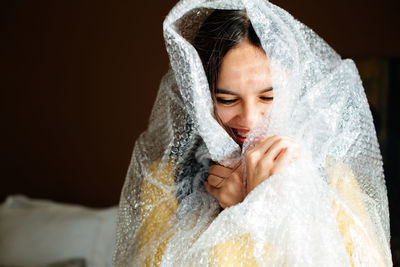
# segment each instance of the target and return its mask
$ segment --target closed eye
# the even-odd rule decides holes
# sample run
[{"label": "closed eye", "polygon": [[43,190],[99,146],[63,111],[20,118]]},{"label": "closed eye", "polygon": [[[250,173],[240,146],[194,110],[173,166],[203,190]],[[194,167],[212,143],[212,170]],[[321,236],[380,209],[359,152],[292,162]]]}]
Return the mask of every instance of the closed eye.
[{"label": "closed eye", "polygon": [[273,100],[273,97],[270,97],[260,96],[260,100],[261,99],[265,101],[269,101]]},{"label": "closed eye", "polygon": [[228,99],[218,98],[217,96],[216,100],[220,103],[225,104],[232,104],[236,102],[238,100],[236,99]]}]

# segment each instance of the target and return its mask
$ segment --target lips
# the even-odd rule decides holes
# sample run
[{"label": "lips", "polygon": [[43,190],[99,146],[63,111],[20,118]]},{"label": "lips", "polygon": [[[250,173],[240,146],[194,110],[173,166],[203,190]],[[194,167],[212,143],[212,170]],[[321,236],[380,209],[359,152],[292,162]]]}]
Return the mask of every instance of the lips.
[{"label": "lips", "polygon": [[248,130],[241,129],[235,128],[231,128],[233,132],[234,133],[236,138],[239,143],[243,144],[246,139],[247,135],[250,131]]}]

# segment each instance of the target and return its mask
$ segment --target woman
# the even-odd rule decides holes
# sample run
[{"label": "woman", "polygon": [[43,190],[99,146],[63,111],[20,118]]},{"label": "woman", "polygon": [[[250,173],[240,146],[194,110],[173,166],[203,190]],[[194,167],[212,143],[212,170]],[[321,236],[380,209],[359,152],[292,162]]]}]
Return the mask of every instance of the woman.
[{"label": "woman", "polygon": [[[247,134],[256,126],[258,122],[262,122],[273,101],[273,90],[269,62],[267,57],[245,11],[215,10],[202,25],[194,41],[194,46],[199,54],[206,72],[214,105],[215,117],[220,124],[241,147],[245,141]],[[245,196],[268,177],[279,172],[292,159],[298,158],[299,146],[293,138],[276,135],[266,139],[246,154],[246,168],[247,172],[246,179],[246,189],[243,185],[242,173],[243,169],[240,164],[233,169],[216,164],[210,168],[206,186],[206,190],[218,200],[221,207],[225,208],[237,204],[243,200]]]},{"label": "woman", "polygon": [[164,33],[172,70],[163,78],[147,131],[137,140],[121,197],[117,246],[114,263],[119,266],[313,266],[391,266],[386,192],[382,171],[382,164],[370,113],[356,69],[351,61],[342,59],[315,34],[284,11],[268,2],[253,0],[239,2],[190,0],[178,3],[164,21]]}]

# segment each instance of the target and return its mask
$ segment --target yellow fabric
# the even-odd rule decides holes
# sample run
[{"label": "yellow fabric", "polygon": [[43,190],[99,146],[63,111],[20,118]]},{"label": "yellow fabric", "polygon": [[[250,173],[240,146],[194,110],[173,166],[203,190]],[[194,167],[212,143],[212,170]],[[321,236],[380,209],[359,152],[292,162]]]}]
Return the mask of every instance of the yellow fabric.
[{"label": "yellow fabric", "polygon": [[[361,258],[368,259],[373,263],[373,266],[384,266],[383,258],[376,249],[378,246],[374,235],[374,231],[365,206],[361,191],[355,178],[350,169],[344,163],[336,163],[332,173],[330,183],[343,198],[354,213],[357,214],[357,217],[352,215],[349,210],[345,210],[344,206],[332,200],[332,206],[335,213],[338,226],[351,262],[352,266],[358,266],[359,262],[356,260]],[[357,236],[357,238],[362,239],[363,250],[362,251],[362,255],[354,255],[355,248],[356,244],[352,241],[352,236]]]},{"label": "yellow fabric", "polygon": [[[249,234],[238,236],[239,237],[232,238],[212,248],[211,254],[213,257],[212,262],[214,263],[218,262],[218,266],[241,266],[243,267],[258,266],[258,264],[254,257],[254,246]],[[273,248],[267,244],[264,248],[264,254],[260,258],[266,257],[267,253],[271,254]]]},{"label": "yellow fabric", "polygon": [[[343,205],[334,201],[331,201],[336,217],[339,229],[352,266],[359,265],[354,261],[361,256],[354,255],[355,245],[351,237],[355,232],[358,237],[363,237],[363,257],[369,257],[375,266],[384,266],[382,257],[376,250],[377,246],[376,241],[373,237],[373,230],[371,224],[368,219],[368,214],[363,203],[362,194],[356,180],[351,171],[343,164],[336,164],[331,175],[330,183],[344,199],[349,204],[351,211],[345,209]],[[142,209],[146,209],[146,205],[151,205],[160,202],[147,217],[144,221],[139,231],[139,253],[144,244],[153,238],[159,238],[162,233],[155,231],[171,219],[177,208],[178,204],[174,196],[165,192],[154,193],[161,190],[148,181],[144,181],[141,190],[141,200],[147,203]],[[220,266],[259,266],[253,256],[254,247],[250,237],[247,233],[246,235],[236,237],[219,244],[211,249],[212,262],[218,262]],[[149,168],[149,173],[154,177],[155,174],[159,175],[158,182],[164,185],[171,186],[174,184],[174,176],[171,172],[171,165],[167,165],[164,170],[160,171],[155,163],[153,166]],[[165,239],[158,247],[154,255],[149,255],[146,257],[145,266],[159,266],[168,239]],[[266,254],[270,254],[272,248],[267,245],[264,247]],[[166,197],[168,201],[159,201]],[[352,214],[354,213],[358,214],[356,219]]]},{"label": "yellow fabric", "polygon": [[[169,190],[161,191],[159,185],[156,186],[147,180],[144,180],[141,188],[141,201],[147,203],[141,207],[141,218],[143,218],[142,214],[147,214],[142,223],[139,229],[138,248],[140,253],[146,243],[151,239],[159,239],[164,232],[168,231],[166,223],[170,220],[177,208],[178,204],[176,199],[172,193]],[[174,185],[174,177],[171,171],[171,164],[167,164],[164,169],[159,169],[158,162],[149,167],[149,173],[152,177],[156,177],[158,183],[166,187]],[[158,246],[157,251],[154,251],[154,255],[146,255],[145,266],[159,266],[165,248],[168,241],[168,237]],[[148,208],[157,203],[149,214]],[[168,199],[165,201],[161,201],[164,199]],[[159,230],[163,228],[163,232]]]}]

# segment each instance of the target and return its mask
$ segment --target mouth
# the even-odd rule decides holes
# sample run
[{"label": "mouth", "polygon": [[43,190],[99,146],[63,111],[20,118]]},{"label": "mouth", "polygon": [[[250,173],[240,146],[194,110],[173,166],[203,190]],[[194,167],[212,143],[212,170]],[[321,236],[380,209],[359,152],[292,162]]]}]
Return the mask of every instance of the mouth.
[{"label": "mouth", "polygon": [[237,141],[241,144],[243,144],[247,137],[247,135],[249,132],[249,130],[245,130],[241,129],[231,128],[235,136]]}]

